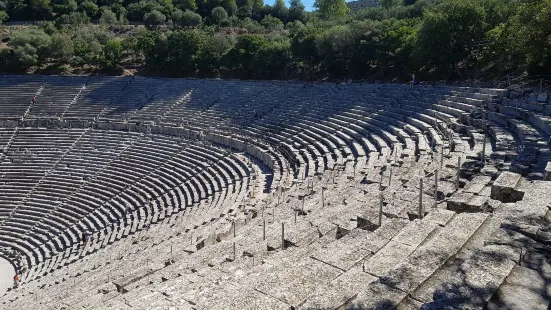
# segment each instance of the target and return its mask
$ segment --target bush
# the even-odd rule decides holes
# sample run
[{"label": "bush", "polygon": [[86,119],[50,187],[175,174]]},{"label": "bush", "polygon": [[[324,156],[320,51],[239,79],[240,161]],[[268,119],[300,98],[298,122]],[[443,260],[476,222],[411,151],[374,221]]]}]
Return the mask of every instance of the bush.
[{"label": "bush", "polygon": [[57,28],[61,28],[62,25],[68,25],[77,26],[87,24],[91,23],[90,22],[90,18],[83,12],[72,12],[71,14],[65,15],[60,16],[56,21]]},{"label": "bush", "polygon": [[65,34],[55,34],[51,36],[51,42],[50,53],[52,57],[56,58],[62,62],[70,62],[74,53],[73,43],[71,37]]},{"label": "bush", "polygon": [[156,10],[154,10],[149,13],[145,13],[143,20],[146,26],[153,27],[155,27],[162,24],[166,21],[166,16],[160,12]]},{"label": "bush", "polygon": [[0,11],[0,24],[2,24],[9,19],[9,18],[8,14],[4,11]]},{"label": "bush", "polygon": [[202,21],[202,17],[198,14],[194,12],[187,10],[185,11],[177,10],[172,14],[171,18],[174,23],[175,26],[179,26],[183,27],[188,26],[195,26],[193,27],[200,25]]},{"label": "bush", "polygon": [[16,31],[12,38],[8,44],[13,50],[15,58],[19,63],[20,65],[28,67],[42,64],[43,62],[49,55],[51,40],[50,36],[40,29],[34,28],[24,30]]},{"label": "bush", "polygon": [[213,23],[218,24],[220,24],[222,21],[227,19],[228,17],[228,15],[225,9],[224,8],[219,6],[220,7],[215,7],[211,12],[211,16]]},{"label": "bush", "polygon": [[88,0],[83,2],[82,2],[79,7],[80,10],[86,13],[87,16],[91,18],[95,18],[98,14],[99,13],[99,9],[97,5],[94,3]]},{"label": "bush", "polygon": [[279,19],[271,15],[267,15],[261,22],[261,25],[266,29],[272,31],[278,31],[283,30],[284,26],[282,21]]},{"label": "bush", "polygon": [[114,39],[107,42],[103,47],[99,58],[98,63],[102,69],[109,69],[114,68],[119,65],[122,59],[123,55],[123,45],[121,41],[117,39]]},{"label": "bush", "polygon": [[100,24],[107,25],[113,25],[118,24],[118,22],[117,17],[115,13],[108,9],[107,9],[105,10],[104,10],[99,20]]}]

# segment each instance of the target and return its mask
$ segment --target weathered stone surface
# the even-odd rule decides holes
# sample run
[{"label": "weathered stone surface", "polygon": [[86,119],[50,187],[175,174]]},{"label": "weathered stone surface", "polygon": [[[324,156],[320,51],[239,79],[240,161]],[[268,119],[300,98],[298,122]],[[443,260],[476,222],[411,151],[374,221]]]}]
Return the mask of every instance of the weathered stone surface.
[{"label": "weathered stone surface", "polygon": [[377,251],[390,241],[390,240],[401,228],[405,226],[406,221],[402,219],[393,219],[386,222],[379,228],[372,232],[360,229],[355,229],[342,238],[331,243],[321,248],[311,255],[315,259],[321,261],[345,271],[349,269],[354,265]]},{"label": "weathered stone surface", "polygon": [[464,187],[463,191],[467,193],[478,194],[482,191],[487,184],[491,181],[491,177],[489,176],[476,176]]},{"label": "weathered stone surface", "polygon": [[367,287],[370,283],[375,282],[377,278],[362,271],[361,266],[356,266],[341,275],[327,284],[320,284],[313,295],[312,295],[301,305],[300,309],[308,310],[317,309],[335,309],[344,304],[362,290]]},{"label": "weathered stone surface", "polygon": [[551,288],[549,285],[549,279],[542,278],[538,271],[519,266],[515,266],[512,272],[506,279],[504,283],[499,289],[496,294],[489,303],[487,307],[488,310],[497,310],[504,309],[519,310],[528,309],[543,310],[548,309],[550,302],[549,298],[545,297],[551,295]]},{"label": "weathered stone surface", "polygon": [[492,186],[491,198],[503,202],[515,202],[520,200],[524,197],[524,192],[517,189],[521,178],[521,174],[506,171],[501,173]]},{"label": "weathered stone surface", "polygon": [[317,260],[308,258],[305,258],[297,262],[293,262],[277,265],[263,273],[256,276],[258,281],[254,287],[259,291],[283,301],[290,305],[298,305],[314,292],[319,283],[329,282],[342,274],[342,270]]},{"label": "weathered stone surface", "polygon": [[548,162],[545,169],[545,173],[544,180],[551,181],[551,162]]},{"label": "weathered stone surface", "polygon": [[447,202],[448,209],[459,213],[464,212],[483,212],[488,211],[492,208],[489,203],[489,199],[487,196],[479,195],[474,195],[470,193],[458,192],[450,197]]},{"label": "weathered stone surface", "polygon": [[456,307],[460,309],[482,308],[512,269],[517,264],[512,260],[499,254],[502,251],[492,246],[484,249],[474,251],[472,255],[467,259],[463,260],[458,260],[440,270],[429,281],[420,286],[412,295],[416,300],[424,302],[423,309],[445,309],[449,307]]},{"label": "weathered stone surface", "polygon": [[381,277],[381,282],[406,292],[410,292],[434,273],[448,258],[456,253],[485,220],[488,215],[479,213],[475,214],[466,213],[457,215],[432,239],[417,249],[403,262],[399,264],[390,271],[387,276]]},{"label": "weathered stone surface", "polygon": [[368,288],[360,292],[345,308],[347,310],[372,309],[377,310],[392,309],[407,297],[407,293],[403,291],[388,286],[379,282],[376,282],[368,286]]}]

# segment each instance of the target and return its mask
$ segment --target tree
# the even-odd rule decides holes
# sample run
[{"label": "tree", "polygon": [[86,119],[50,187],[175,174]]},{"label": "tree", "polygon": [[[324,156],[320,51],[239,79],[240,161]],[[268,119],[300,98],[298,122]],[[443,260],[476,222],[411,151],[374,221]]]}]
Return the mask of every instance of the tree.
[{"label": "tree", "polygon": [[[155,1],[151,0],[140,0],[139,2],[135,2],[128,5],[127,8],[128,13],[127,16],[129,20],[138,21],[143,21],[144,15],[150,13],[155,10],[163,14],[167,13],[169,12],[165,12],[166,8],[162,5]],[[161,16],[156,16],[159,17]]]},{"label": "tree", "polygon": [[80,10],[86,13],[87,16],[91,18],[95,18],[98,14],[99,13],[99,9],[97,5],[89,0],[85,0],[87,1],[82,2],[79,7]]},{"label": "tree", "polygon": [[468,57],[472,56],[472,51],[483,38],[484,34],[484,11],[478,6],[472,2],[460,0],[449,0],[438,6],[435,10],[426,13],[418,31],[416,41],[415,54],[418,66],[421,64],[426,64],[445,71],[452,70],[458,71],[457,64]]},{"label": "tree", "polygon": [[231,15],[237,12],[237,7],[236,0],[220,0],[219,6],[223,7],[229,15]]},{"label": "tree", "polygon": [[118,20],[116,14],[110,10],[106,9],[107,10],[104,10],[99,20],[100,24],[107,25],[114,25],[118,23]]},{"label": "tree", "polygon": [[532,2],[528,2],[521,4],[514,18],[511,18],[506,31],[508,35],[510,44],[510,49],[516,52],[524,55],[523,59],[526,63],[528,73],[533,74],[551,74],[551,0],[537,0]]},{"label": "tree", "polygon": [[268,15],[261,21],[261,25],[266,29],[272,31],[276,31],[283,30],[284,26],[282,21],[277,18],[270,15]]},{"label": "tree", "polygon": [[56,21],[56,24],[59,29],[62,25],[70,25],[77,26],[87,24],[91,23],[90,22],[90,18],[83,12],[72,12],[71,14],[65,15],[60,16]]},{"label": "tree", "polygon": [[220,24],[221,22],[222,21],[228,18],[228,15],[226,11],[223,7],[217,7],[213,9],[212,8],[211,15],[212,21],[216,24]]},{"label": "tree", "polygon": [[58,34],[51,35],[51,44],[50,48],[51,52],[50,51],[51,56],[63,62],[70,62],[71,59],[74,53],[73,43],[71,37],[65,34]]},{"label": "tree", "polygon": [[34,28],[23,30],[14,32],[15,33],[7,45],[12,48],[16,60],[23,66],[32,66],[39,65],[48,57],[51,43],[51,38],[40,29]]},{"label": "tree", "polygon": [[78,7],[77,2],[74,0],[57,0],[53,6],[53,12],[58,16],[64,15],[65,14],[69,14],[76,11]]},{"label": "tree", "polygon": [[151,27],[155,27],[159,25],[160,25],[166,21],[166,16],[160,12],[156,10],[154,10],[149,13],[145,13],[143,20],[146,26]]},{"label": "tree", "polygon": [[110,40],[103,46],[101,54],[98,62],[101,68],[106,69],[114,68],[119,65],[122,59],[123,55],[123,46],[121,41],[117,39],[112,39],[114,40]]},{"label": "tree", "polygon": [[206,73],[216,72],[220,66],[221,59],[226,52],[230,50],[234,46],[236,42],[234,37],[221,34],[213,34],[215,35],[206,37],[205,43],[203,45],[197,56],[197,65],[199,70]]},{"label": "tree", "polygon": [[252,8],[253,1],[251,0],[236,0],[236,4],[238,8],[246,7],[247,8]]},{"label": "tree", "polygon": [[200,25],[202,21],[202,17],[198,14],[194,12],[187,10],[184,12],[180,10],[176,10],[171,16],[171,20],[173,21],[175,25],[183,27],[188,26],[192,26],[194,27]]},{"label": "tree", "polygon": [[288,13],[288,17],[289,21],[295,21],[297,20],[303,22],[305,21],[306,17],[305,7],[301,1],[302,0],[291,0]]},{"label": "tree", "polygon": [[175,7],[183,11],[187,10],[196,11],[197,9],[197,5],[195,0],[175,0],[174,3]]},{"label": "tree", "polygon": [[252,7],[242,6],[238,8],[236,14],[237,17],[242,20],[251,16],[252,12]]},{"label": "tree", "polygon": [[29,6],[28,5],[29,14],[29,18],[32,19],[37,20],[50,19],[52,16],[52,9],[51,5],[50,0],[28,0]]},{"label": "tree", "polygon": [[[392,7],[393,6],[398,5],[398,4],[397,0],[379,0],[379,3],[383,8],[388,9]],[[410,0],[406,0],[404,1],[408,1]]]},{"label": "tree", "polygon": [[300,31],[304,29],[305,26],[304,25],[300,20],[296,20],[286,24],[285,29],[289,31],[291,36],[293,36],[300,32]]},{"label": "tree", "polygon": [[344,0],[316,0],[313,7],[316,7],[323,18],[328,19],[337,19],[345,17],[348,13],[348,8]]},{"label": "tree", "polygon": [[8,14],[4,11],[0,11],[0,24],[2,24],[9,19],[9,18]]},{"label": "tree", "polygon": [[288,17],[288,9],[285,4],[286,3],[282,0],[275,0],[275,2],[271,9],[270,13],[275,17],[283,21],[287,21]]},{"label": "tree", "polygon": [[166,61],[172,70],[187,72],[195,72],[197,65],[197,58],[205,43],[206,38],[205,38],[204,34],[197,30],[192,30],[190,31],[176,31],[168,36],[168,57]]}]

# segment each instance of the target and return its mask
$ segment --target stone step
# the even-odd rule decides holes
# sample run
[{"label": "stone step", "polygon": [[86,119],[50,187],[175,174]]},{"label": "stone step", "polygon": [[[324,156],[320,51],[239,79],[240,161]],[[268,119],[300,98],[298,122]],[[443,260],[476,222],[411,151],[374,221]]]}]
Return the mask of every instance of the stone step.
[{"label": "stone step", "polygon": [[392,268],[388,273],[359,293],[355,299],[350,302],[351,306],[360,308],[370,309],[376,305],[385,305],[389,307],[398,305],[421,284],[428,279],[469,240],[476,231],[484,222],[488,215],[480,213],[469,214],[469,213],[456,214],[449,223],[445,226],[429,240],[418,248],[402,262]]},{"label": "stone step", "polygon": [[405,258],[414,251],[437,226],[443,226],[454,216],[454,212],[442,209],[438,209],[433,211],[421,220],[416,220],[409,223],[381,249],[372,256],[369,256],[332,281],[326,284],[320,283],[314,294],[299,308],[304,309],[336,309],[352,298],[360,291],[366,288],[369,284],[378,280],[378,277],[388,272],[392,267]]},{"label": "stone step", "polygon": [[353,230],[343,237],[322,247],[311,254],[312,258],[344,271],[348,270],[366,257],[371,256],[388,243],[408,222],[407,220],[396,218],[387,221],[379,228],[372,232],[358,228]]}]

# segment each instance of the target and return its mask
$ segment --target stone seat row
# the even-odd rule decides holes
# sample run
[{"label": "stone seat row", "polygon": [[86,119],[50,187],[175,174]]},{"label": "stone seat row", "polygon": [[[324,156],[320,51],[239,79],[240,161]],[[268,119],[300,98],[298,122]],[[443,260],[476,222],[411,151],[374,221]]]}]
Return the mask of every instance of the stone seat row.
[{"label": "stone seat row", "polygon": [[[32,233],[33,229],[29,230],[29,226],[20,226],[21,220],[27,217],[31,212],[37,218],[43,217],[46,213],[48,218],[56,218],[63,214],[69,213],[74,214],[81,214],[72,221],[81,220],[87,212],[90,212],[95,209],[88,207],[89,203],[99,203],[108,198],[109,193],[114,190],[123,190],[128,181],[132,180],[129,168],[137,169],[138,173],[143,169],[144,159],[154,160],[148,156],[148,149],[138,148],[135,143],[133,148],[127,151],[138,152],[141,156],[123,157],[119,154],[119,161],[124,164],[121,168],[126,170],[121,170],[121,185],[113,187],[115,181],[119,178],[116,169],[119,166],[113,160],[109,164],[108,174],[104,177],[97,175],[88,180],[84,189],[79,183],[77,192],[70,195],[68,199],[62,199],[63,195],[67,196],[68,192],[62,190],[44,191],[40,192],[40,185],[38,188],[34,187],[31,196],[26,199],[21,206],[16,207],[18,212],[11,213],[12,220],[4,223],[4,228],[15,229],[26,234]],[[114,209],[110,208],[105,208],[112,215],[101,221],[98,220],[98,224],[86,228],[91,229],[96,229],[104,226],[121,215],[124,211],[124,204],[138,205],[166,190],[165,186],[173,186],[179,182],[184,182],[185,179],[196,174],[197,167],[202,166],[205,158],[205,150],[203,147],[199,149],[190,148],[185,152],[179,155],[165,171],[158,171],[156,178],[148,182],[149,186],[143,187],[146,191],[154,191],[144,196],[133,198],[132,195],[141,192],[131,187],[127,192],[131,195],[126,198],[118,198],[123,200],[114,201],[119,207]],[[245,165],[241,165],[231,166],[235,159],[220,166],[215,162],[219,158],[215,157],[206,157],[207,161],[212,161],[214,165],[210,166],[209,170],[205,170],[206,176],[198,179],[189,184],[195,184],[183,193],[186,193],[182,200],[182,206],[190,205],[218,191],[228,183],[248,177],[248,171]],[[42,179],[40,184],[43,188],[54,185],[61,186],[66,183],[54,182],[60,177],[64,177],[57,175],[60,167],[66,167],[62,159],[61,164],[57,163],[59,167],[55,167]],[[179,178],[174,178],[173,173],[177,171],[178,167],[173,165],[185,163],[184,167],[188,172]],[[72,173],[79,171],[82,166],[82,161],[78,162],[71,161],[69,171]],[[65,244],[56,246],[57,250],[68,244],[72,244],[78,242],[80,238],[76,238],[74,233],[69,242],[65,242]],[[157,145],[155,148],[157,152],[155,160],[161,155],[162,145]],[[55,235],[59,232],[54,230],[55,231],[43,237],[42,241],[47,240],[52,233]],[[132,157],[140,161],[140,165],[132,165]],[[50,231],[53,227],[58,228],[60,225],[46,225]],[[51,209],[51,203],[59,202],[55,209]],[[83,153],[76,152],[78,157],[85,157]],[[60,226],[70,227],[70,221]],[[145,141],[143,146],[150,144],[150,141]],[[159,178],[164,175],[164,181],[159,181]],[[44,210],[45,213],[35,213],[39,210]],[[103,186],[101,182],[107,182],[108,186]],[[84,172],[80,181],[86,176],[86,172]],[[11,231],[7,231],[7,236],[11,235]],[[73,209],[75,204],[80,207]],[[97,195],[105,191],[104,195]],[[112,212],[116,209],[120,213]],[[176,179],[172,182],[169,182],[170,179]],[[150,186],[154,184],[160,184],[157,186]],[[29,221],[27,225],[33,224]],[[179,149],[185,146],[178,146]],[[20,209],[21,214],[17,215]],[[101,181],[99,184],[95,180]],[[91,188],[86,191],[86,187]],[[62,196],[55,195],[60,193]],[[200,162],[202,156],[203,162]],[[60,211],[64,209],[68,212],[62,211]],[[185,168],[189,165],[190,168]],[[36,193],[37,196],[32,196]],[[77,197],[82,196],[82,199]],[[98,197],[97,202],[95,197]]]}]

